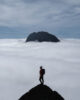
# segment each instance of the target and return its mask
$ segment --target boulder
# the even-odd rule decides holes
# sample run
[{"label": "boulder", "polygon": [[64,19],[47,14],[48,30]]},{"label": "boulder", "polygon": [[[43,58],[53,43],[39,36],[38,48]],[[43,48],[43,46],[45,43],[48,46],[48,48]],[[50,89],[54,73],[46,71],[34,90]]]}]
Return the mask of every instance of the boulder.
[{"label": "boulder", "polygon": [[42,32],[44,31],[40,32],[34,32],[29,35],[26,40],[26,42],[32,41],[45,42],[59,42],[60,40],[55,36],[47,32]]},{"label": "boulder", "polygon": [[53,90],[48,87],[48,86],[40,84],[40,85],[37,86],[33,88],[28,92],[26,93],[22,96],[21,96],[19,100],[64,100],[64,99],[58,92],[54,91],[51,91]]}]

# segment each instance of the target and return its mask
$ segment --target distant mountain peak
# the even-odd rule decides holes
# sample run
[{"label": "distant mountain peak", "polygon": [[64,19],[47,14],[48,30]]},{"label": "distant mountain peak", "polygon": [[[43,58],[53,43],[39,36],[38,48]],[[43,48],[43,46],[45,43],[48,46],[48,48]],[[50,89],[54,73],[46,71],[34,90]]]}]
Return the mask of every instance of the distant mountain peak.
[{"label": "distant mountain peak", "polygon": [[42,31],[38,32],[34,32],[30,34],[26,40],[26,42],[32,41],[45,42],[59,42],[60,41],[56,36],[49,33],[47,32]]},{"label": "distant mountain peak", "polygon": [[64,100],[64,99],[58,92],[54,91],[51,91],[53,90],[48,87],[48,86],[40,84],[38,85],[30,90],[30,91],[23,95],[19,100]]}]

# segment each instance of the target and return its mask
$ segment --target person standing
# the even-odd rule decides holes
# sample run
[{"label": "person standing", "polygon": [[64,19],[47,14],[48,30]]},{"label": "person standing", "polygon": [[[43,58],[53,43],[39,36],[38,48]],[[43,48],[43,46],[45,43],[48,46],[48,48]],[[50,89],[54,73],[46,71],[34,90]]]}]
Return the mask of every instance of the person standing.
[{"label": "person standing", "polygon": [[42,66],[40,66],[40,70],[39,73],[40,75],[39,80],[41,84],[44,84],[44,80],[45,68],[44,70]]}]

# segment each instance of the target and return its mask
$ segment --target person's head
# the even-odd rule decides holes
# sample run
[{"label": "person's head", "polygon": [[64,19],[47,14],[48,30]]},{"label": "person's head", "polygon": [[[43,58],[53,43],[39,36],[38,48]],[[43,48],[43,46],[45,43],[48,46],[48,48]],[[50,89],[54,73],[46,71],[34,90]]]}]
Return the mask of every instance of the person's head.
[{"label": "person's head", "polygon": [[42,66],[40,66],[40,69],[42,69]]}]

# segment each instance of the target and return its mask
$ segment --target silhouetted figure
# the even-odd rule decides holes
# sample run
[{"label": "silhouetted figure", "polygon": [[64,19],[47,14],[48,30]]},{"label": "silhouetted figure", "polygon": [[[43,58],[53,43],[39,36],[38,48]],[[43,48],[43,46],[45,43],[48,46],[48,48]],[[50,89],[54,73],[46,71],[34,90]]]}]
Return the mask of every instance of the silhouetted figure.
[{"label": "silhouetted figure", "polygon": [[45,69],[42,68],[42,66],[40,66],[40,71],[39,72],[40,76],[39,80],[41,84],[44,84],[44,79]]}]

